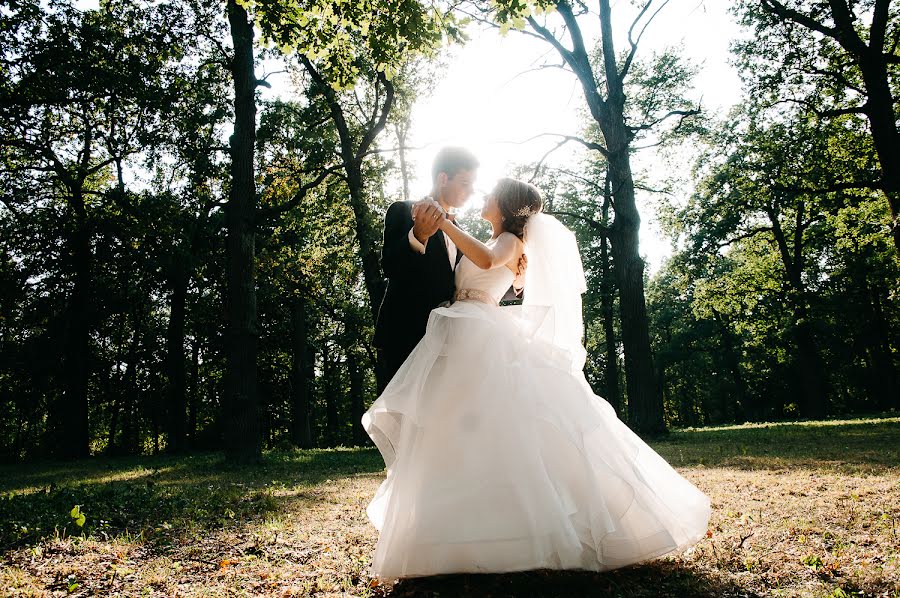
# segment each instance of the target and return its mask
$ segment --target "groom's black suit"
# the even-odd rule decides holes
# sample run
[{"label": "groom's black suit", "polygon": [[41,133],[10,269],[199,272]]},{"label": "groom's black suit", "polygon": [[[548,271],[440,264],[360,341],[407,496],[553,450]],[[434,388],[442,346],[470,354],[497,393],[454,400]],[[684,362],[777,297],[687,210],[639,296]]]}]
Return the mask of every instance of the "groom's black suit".
[{"label": "groom's black suit", "polygon": [[[428,239],[424,256],[410,247],[408,235],[413,223],[411,212],[412,202],[394,202],[388,209],[385,218],[381,266],[388,280],[386,292],[379,310],[373,341],[381,356],[385,384],[389,381],[424,335],[430,312],[441,303],[451,300],[455,291],[454,272],[451,266],[443,233],[440,229]],[[457,262],[463,253],[457,251]]]}]

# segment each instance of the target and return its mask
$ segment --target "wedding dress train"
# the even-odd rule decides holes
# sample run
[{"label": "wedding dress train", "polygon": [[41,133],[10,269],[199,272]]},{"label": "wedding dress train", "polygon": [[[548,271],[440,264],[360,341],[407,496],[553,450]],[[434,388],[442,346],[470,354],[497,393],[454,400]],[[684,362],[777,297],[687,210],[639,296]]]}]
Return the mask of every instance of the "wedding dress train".
[{"label": "wedding dress train", "polygon": [[363,416],[362,423],[384,458],[388,472],[366,512],[380,533],[370,573],[382,579],[462,572],[505,572],[542,568],[604,570],[644,561],[693,543],[705,535],[711,508],[708,498],[680,475],[618,419],[610,404],[593,393],[579,369],[573,372],[571,357],[535,333],[553,314],[544,309],[499,307],[497,302],[514,278],[506,266],[482,271],[464,256],[456,269],[457,302],[432,311],[425,335],[383,392]]}]

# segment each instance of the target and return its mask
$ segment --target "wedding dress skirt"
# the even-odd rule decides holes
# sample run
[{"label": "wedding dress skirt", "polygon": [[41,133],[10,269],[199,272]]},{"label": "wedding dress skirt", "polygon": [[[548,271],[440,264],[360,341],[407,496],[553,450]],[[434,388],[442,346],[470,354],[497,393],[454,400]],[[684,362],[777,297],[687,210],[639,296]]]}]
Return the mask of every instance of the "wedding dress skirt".
[{"label": "wedding dress skirt", "polygon": [[424,337],[361,421],[385,460],[388,472],[366,512],[380,534],[371,568],[372,575],[382,579],[462,572],[505,572],[543,568],[606,570],[646,560],[689,545],[705,535],[711,508],[707,497],[679,474],[617,418],[610,404],[594,394],[581,373],[572,371],[564,355],[531,334],[544,314],[469,300],[433,310]]}]

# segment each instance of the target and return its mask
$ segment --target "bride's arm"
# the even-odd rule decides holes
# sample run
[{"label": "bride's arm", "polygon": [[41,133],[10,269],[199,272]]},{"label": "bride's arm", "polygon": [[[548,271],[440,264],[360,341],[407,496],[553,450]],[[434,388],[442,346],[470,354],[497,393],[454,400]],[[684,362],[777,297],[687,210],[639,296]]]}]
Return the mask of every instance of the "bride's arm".
[{"label": "bride's arm", "polygon": [[451,239],[460,251],[479,268],[486,270],[505,265],[517,258],[521,241],[512,234],[502,234],[492,247],[488,247],[483,243],[470,235],[455,225],[448,219],[444,219],[440,225],[441,230]]}]

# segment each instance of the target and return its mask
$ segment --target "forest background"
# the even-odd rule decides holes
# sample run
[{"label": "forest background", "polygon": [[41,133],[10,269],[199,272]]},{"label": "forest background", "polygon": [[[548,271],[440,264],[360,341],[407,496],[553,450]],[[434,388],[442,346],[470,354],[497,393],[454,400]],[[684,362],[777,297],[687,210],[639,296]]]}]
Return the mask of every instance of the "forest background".
[{"label": "forest background", "polygon": [[[104,1],[96,5],[55,0],[9,0],[0,11],[0,461],[224,449],[229,460],[252,461],[266,448],[366,445],[359,418],[376,395],[379,373],[370,335],[386,282],[379,264],[381,220],[389,203],[427,193],[430,157],[442,143],[468,143],[484,161],[478,184],[486,191],[497,176],[512,174],[538,184],[551,211],[576,232],[588,277],[584,306],[587,380],[635,430],[649,437],[673,428],[895,412],[899,406],[898,359],[900,352],[900,132],[898,126],[900,11],[892,1],[741,0],[728,6],[702,2],[436,2],[369,0],[364,2]],[[477,196],[461,218],[469,231],[486,237]]]}]

